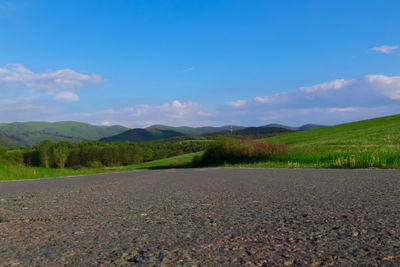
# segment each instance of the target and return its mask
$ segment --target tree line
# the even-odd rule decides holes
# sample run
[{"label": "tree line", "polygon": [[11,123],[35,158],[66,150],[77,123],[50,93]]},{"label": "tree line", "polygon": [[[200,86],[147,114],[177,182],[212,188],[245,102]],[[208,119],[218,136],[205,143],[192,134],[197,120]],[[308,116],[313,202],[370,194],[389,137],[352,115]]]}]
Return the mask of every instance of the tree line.
[{"label": "tree line", "polygon": [[188,141],[167,143],[159,142],[133,143],[107,143],[94,141],[77,143],[71,143],[64,141],[58,143],[54,143],[50,141],[44,141],[38,145],[32,146],[21,151],[21,159],[26,166],[52,168],[61,168],[100,167],[110,167],[123,166],[155,160],[203,150],[207,148],[208,142],[200,141]]}]

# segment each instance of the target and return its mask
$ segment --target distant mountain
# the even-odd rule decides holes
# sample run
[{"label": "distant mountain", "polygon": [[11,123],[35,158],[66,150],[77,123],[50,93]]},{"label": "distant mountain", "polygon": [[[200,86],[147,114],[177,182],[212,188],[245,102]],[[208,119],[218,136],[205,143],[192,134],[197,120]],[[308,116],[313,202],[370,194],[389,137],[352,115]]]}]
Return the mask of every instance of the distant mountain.
[{"label": "distant mountain", "polygon": [[[159,140],[175,137],[214,134],[230,132],[230,125],[218,127],[175,127],[163,125],[154,125],[144,129],[131,129],[121,126],[116,125],[112,126],[98,126],[79,122],[69,121],[62,122],[28,122],[0,123],[0,131],[1,135],[0,145],[7,147],[14,147],[27,146],[37,144],[45,140],[50,140],[54,142],[64,141],[77,142],[89,140],[114,141],[124,141],[137,142]],[[300,127],[292,127],[279,124],[271,124],[258,127],[232,126],[232,130],[236,133],[253,134],[275,133],[293,131],[300,131],[324,127],[323,126],[312,124],[307,124]]]},{"label": "distant mountain", "polygon": [[[201,135],[214,133],[223,132],[229,132],[231,126],[229,125],[218,127],[186,127],[188,126],[177,127],[162,125],[153,125],[145,129],[152,130],[168,130],[178,132],[183,134],[184,135]],[[233,131],[238,131],[243,129],[247,127],[233,125],[232,128]]]},{"label": "distant mountain", "polygon": [[320,128],[325,127],[325,126],[313,124],[307,124],[299,127],[295,127],[278,124],[268,124],[268,125],[257,127],[248,127],[237,132],[240,133],[255,133],[276,132],[285,132],[302,131]]},{"label": "distant mountain", "polygon": [[174,137],[184,136],[184,134],[175,131],[169,130],[147,129],[135,128],[137,129],[132,129],[119,134],[113,136],[100,139],[100,141],[109,142],[140,142],[160,140],[169,138]]},{"label": "distant mountain", "polygon": [[26,122],[4,123],[0,123],[0,131],[23,145],[30,145],[37,144],[45,140],[50,140],[54,142],[65,141],[74,141],[97,140],[101,138],[115,135],[130,129],[125,127],[116,125],[114,126],[98,126],[79,122],[67,121],[62,122],[56,122],[52,123],[48,122]]},{"label": "distant mountain", "polygon": [[1,132],[0,133],[0,146],[7,148],[17,148],[23,146],[22,144],[21,144],[17,141],[11,137]]},{"label": "distant mountain", "polygon": [[247,133],[269,133],[284,132],[288,132],[297,131],[294,129],[289,127],[273,126],[265,125],[267,126],[253,127],[248,127],[239,131],[236,132],[239,133],[243,134]]},{"label": "distant mountain", "polygon": [[299,132],[300,131],[309,130],[321,128],[326,127],[326,126],[314,124],[306,124],[300,127],[298,127]]},{"label": "distant mountain", "polygon": [[[268,125],[256,127],[232,126],[233,132],[240,133],[252,133],[283,132],[300,131],[314,129],[324,127],[324,126],[313,124],[307,124],[300,127],[296,127],[288,126],[280,124],[268,124]],[[152,129],[163,130],[169,130],[181,133],[186,136],[211,134],[228,132],[231,130],[229,125],[218,127],[188,127],[184,126],[180,127],[175,127],[163,125],[153,125],[145,129],[152,130]]]}]

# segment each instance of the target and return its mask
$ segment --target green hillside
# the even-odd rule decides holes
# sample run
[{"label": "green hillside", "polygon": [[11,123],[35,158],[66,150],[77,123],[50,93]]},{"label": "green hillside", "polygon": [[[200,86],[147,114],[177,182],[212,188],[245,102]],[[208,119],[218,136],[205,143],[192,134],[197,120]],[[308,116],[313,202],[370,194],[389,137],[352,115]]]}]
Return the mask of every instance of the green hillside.
[{"label": "green hillside", "polygon": [[[214,133],[225,132],[229,132],[230,130],[230,126],[212,127],[186,127],[188,126],[177,127],[162,125],[153,125],[145,129],[150,130],[166,130],[178,132],[183,134],[184,135],[202,135]],[[243,129],[247,127],[239,126],[232,126],[233,131],[238,131]]]},{"label": "green hillside", "polygon": [[344,152],[365,152],[369,151],[374,152],[400,152],[400,115],[395,115],[384,117],[354,122],[305,131],[286,134],[263,139],[264,142],[281,143],[289,144],[291,147],[304,148],[319,151]]},{"label": "green hillside", "polygon": [[[324,126],[313,124],[307,124],[300,127],[295,127],[278,124],[267,124],[269,125],[255,127],[251,127],[237,126],[233,125],[232,128],[233,132],[238,133],[256,133],[279,132],[298,131],[314,129],[324,127]],[[181,133],[187,136],[212,134],[228,132],[231,130],[229,125],[218,127],[188,127],[184,126],[180,127],[175,127],[163,125],[154,125],[147,128],[145,128],[149,130],[153,129],[162,130],[169,130]]]},{"label": "green hillside", "polygon": [[1,132],[0,133],[0,146],[7,148],[17,148],[23,146],[19,142],[12,138]]},{"label": "green hillside", "polygon": [[64,140],[69,141],[97,140],[104,137],[116,135],[129,129],[121,126],[97,126],[84,123],[69,121],[65,121],[63,122],[26,122],[4,123],[0,123],[0,132],[2,132],[16,140],[23,145],[28,145],[37,144],[45,140],[50,140],[56,142]]},{"label": "green hillside", "polygon": [[107,142],[143,142],[159,140],[175,137],[183,136],[183,134],[175,131],[169,130],[146,129],[137,128],[135,129],[129,130],[117,135],[104,138],[100,139],[100,141]]},{"label": "green hillside", "polygon": [[[259,156],[255,156],[254,152],[257,148],[264,149],[262,144],[253,143],[247,146],[247,150],[243,149],[247,145],[238,143],[241,141],[226,141],[222,140],[213,147],[218,147],[219,151],[215,149],[204,154],[201,162],[211,162],[206,156],[212,152],[214,153],[211,161],[217,163],[216,159],[220,162],[227,162],[222,166],[249,167],[258,167],[263,168],[267,167],[302,168],[400,168],[400,114],[384,117],[326,127],[312,130],[294,132],[261,139],[266,145],[265,149],[270,149],[271,155]],[[277,148],[282,148],[280,154],[273,155],[274,150],[274,146],[266,144],[278,144]],[[236,156],[235,161],[231,160],[228,156]],[[222,142],[229,142],[233,144],[228,146]],[[234,150],[235,147],[241,148],[238,151]]]}]

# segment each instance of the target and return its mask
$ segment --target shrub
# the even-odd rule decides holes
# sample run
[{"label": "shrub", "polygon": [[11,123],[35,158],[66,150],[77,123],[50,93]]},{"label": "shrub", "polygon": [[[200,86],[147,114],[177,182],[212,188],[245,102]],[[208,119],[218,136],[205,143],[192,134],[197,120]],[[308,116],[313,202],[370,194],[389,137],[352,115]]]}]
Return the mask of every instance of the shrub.
[{"label": "shrub", "polygon": [[181,161],[176,161],[178,162],[174,162],[170,164],[170,167],[175,168],[181,167],[185,165],[185,162]]},{"label": "shrub", "polygon": [[239,140],[229,139],[224,137],[220,137],[217,141],[210,145],[201,158],[196,158],[192,161],[194,165],[206,164],[233,163],[244,161],[250,161],[265,160],[274,156],[283,155],[287,153],[288,149],[285,144],[267,144],[257,141],[249,139],[243,140]]},{"label": "shrub", "polygon": [[90,161],[88,162],[87,163],[87,167],[90,168],[102,168],[103,166],[103,164],[101,162],[97,161]]}]

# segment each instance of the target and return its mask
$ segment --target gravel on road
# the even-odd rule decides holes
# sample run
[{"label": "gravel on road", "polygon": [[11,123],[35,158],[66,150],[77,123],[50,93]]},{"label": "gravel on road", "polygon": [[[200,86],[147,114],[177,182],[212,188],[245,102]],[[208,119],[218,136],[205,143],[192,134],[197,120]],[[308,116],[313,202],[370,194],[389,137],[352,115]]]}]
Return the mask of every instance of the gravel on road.
[{"label": "gravel on road", "polygon": [[205,168],[201,169],[177,169],[131,172],[51,179],[0,182],[0,266],[56,265],[81,266],[120,266],[131,265],[170,266],[179,264],[186,266],[246,265],[251,266],[335,265],[400,266],[400,170],[341,170]]}]

